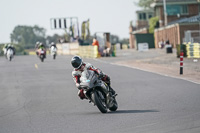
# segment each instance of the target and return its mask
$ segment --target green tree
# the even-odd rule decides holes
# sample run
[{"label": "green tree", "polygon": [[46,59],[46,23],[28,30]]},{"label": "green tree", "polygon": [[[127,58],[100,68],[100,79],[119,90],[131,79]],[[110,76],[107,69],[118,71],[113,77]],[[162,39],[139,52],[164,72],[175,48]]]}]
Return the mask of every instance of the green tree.
[{"label": "green tree", "polygon": [[36,42],[39,41],[45,43],[45,34],[46,30],[45,29],[38,26],[30,27],[32,26],[22,26],[18,25],[20,26],[16,26],[10,36],[12,44],[13,43],[15,43],[21,45],[25,48],[34,48]]},{"label": "green tree", "polygon": [[137,5],[146,9],[150,9],[151,8],[150,5],[155,1],[153,0],[139,0],[139,2],[135,4],[137,4]]},{"label": "green tree", "polygon": [[154,29],[157,28],[159,28],[159,18],[157,17],[152,17],[149,21],[149,33],[154,33]]}]

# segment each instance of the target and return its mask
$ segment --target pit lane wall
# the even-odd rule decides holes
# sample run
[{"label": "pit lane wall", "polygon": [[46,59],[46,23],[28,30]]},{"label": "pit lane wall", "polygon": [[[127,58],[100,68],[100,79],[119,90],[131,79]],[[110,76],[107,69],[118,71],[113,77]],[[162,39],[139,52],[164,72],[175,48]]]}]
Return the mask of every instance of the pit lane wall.
[{"label": "pit lane wall", "polygon": [[[78,55],[82,57],[93,58],[97,58],[101,56],[99,55],[97,46],[91,46],[93,45],[85,46],[80,46],[78,42],[77,44],[76,42],[74,43],[68,43],[56,44],[57,48],[57,54],[60,55]],[[29,55],[36,55],[35,51],[29,51],[29,53],[28,51]],[[50,53],[48,48],[47,50],[47,54],[49,54]]]},{"label": "pit lane wall", "polygon": [[57,51],[58,55],[78,55],[82,57],[95,58],[99,57],[98,53],[98,49],[97,46],[90,46],[92,45],[86,46],[80,46],[79,43],[61,43],[63,44],[59,44],[55,45],[57,46]]},{"label": "pit lane wall", "polygon": [[57,48],[57,54],[60,55],[77,55],[79,52],[79,44],[77,43],[63,43],[61,44],[56,44]]}]

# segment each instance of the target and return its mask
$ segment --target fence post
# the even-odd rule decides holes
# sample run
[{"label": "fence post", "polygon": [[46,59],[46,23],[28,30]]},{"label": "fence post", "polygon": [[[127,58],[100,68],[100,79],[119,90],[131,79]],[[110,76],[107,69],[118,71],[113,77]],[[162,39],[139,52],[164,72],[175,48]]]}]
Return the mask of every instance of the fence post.
[{"label": "fence post", "polygon": [[183,50],[182,46],[183,47],[181,43],[180,48],[180,52],[181,50],[180,55],[180,75],[184,74],[183,73],[183,57],[184,55]]}]

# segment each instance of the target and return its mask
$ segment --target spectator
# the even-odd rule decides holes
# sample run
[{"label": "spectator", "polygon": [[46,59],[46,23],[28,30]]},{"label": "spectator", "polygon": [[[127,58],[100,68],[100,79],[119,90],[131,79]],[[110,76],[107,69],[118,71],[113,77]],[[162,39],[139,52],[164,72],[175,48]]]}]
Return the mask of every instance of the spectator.
[{"label": "spectator", "polygon": [[98,53],[100,53],[99,44],[98,40],[95,38],[93,38],[93,43],[92,44],[93,46],[97,46],[98,50]]},{"label": "spectator", "polygon": [[93,46],[97,46],[99,50],[99,43],[97,39],[95,38],[93,38],[93,43],[92,44]]},{"label": "spectator", "polygon": [[163,38],[162,41],[159,42],[159,46],[161,49],[165,47],[164,46],[165,44]]},{"label": "spectator", "polygon": [[169,38],[166,42],[166,45],[169,45],[170,43]]}]

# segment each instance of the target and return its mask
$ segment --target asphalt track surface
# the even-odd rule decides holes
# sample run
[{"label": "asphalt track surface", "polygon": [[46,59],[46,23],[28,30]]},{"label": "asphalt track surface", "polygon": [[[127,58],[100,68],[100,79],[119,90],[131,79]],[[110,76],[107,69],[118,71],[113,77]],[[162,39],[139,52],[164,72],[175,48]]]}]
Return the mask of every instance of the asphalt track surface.
[{"label": "asphalt track surface", "polygon": [[72,56],[58,56],[56,60],[53,60],[49,55],[43,63],[35,56],[16,56],[13,61],[9,62],[4,57],[0,57],[0,133],[78,133],[82,132],[91,133],[100,133],[104,132],[111,133],[200,133],[200,85],[185,80],[168,77],[153,73],[116,65],[112,64],[112,61],[108,62],[97,59],[83,59],[87,62],[90,62],[95,66],[100,68],[111,77],[111,84],[118,94],[117,99],[119,107],[116,112],[110,112],[103,114],[94,106],[86,100],[80,100],[77,95],[77,90],[71,75],[72,68],[70,62]]}]

